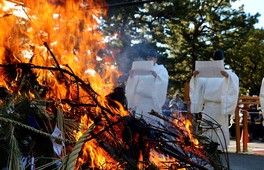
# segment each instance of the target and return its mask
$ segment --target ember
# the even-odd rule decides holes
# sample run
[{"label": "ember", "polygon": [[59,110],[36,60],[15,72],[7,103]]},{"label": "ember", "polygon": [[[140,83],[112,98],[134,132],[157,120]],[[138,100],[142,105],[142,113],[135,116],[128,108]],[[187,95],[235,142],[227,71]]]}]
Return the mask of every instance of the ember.
[{"label": "ember", "polygon": [[[41,0],[37,1],[25,0],[15,1],[16,8],[5,1],[0,1],[1,13],[0,24],[2,29],[0,33],[0,67],[1,71],[0,92],[1,111],[0,116],[0,140],[5,151],[1,155],[1,168],[6,166],[10,169],[28,168],[33,169],[57,168],[64,169],[199,169],[212,169],[212,164],[206,152],[195,136],[190,132],[190,122],[184,119],[180,120],[171,120],[154,112],[150,113],[160,118],[168,125],[163,128],[158,128],[147,123],[143,120],[135,119],[126,109],[122,87],[116,87],[115,80],[120,74],[114,63],[113,56],[108,55],[101,60],[97,60],[98,53],[105,49],[104,38],[98,27],[98,22],[106,13],[106,9],[100,7],[105,1],[85,1],[75,0],[61,1],[57,0],[51,1]],[[21,6],[20,15],[15,15],[15,9]],[[8,159],[4,159],[3,155],[8,155]],[[88,12],[86,7],[90,7]]]}]

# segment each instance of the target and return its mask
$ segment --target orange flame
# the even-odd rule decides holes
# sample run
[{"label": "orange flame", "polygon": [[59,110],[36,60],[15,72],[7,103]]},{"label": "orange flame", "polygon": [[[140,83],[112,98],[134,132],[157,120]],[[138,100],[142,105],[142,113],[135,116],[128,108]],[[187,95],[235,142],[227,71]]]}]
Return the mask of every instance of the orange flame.
[{"label": "orange flame", "polygon": [[[105,49],[104,37],[100,32],[99,28],[100,20],[106,13],[106,9],[100,6],[105,1],[85,1],[85,3],[80,0],[69,0],[65,1],[59,0],[42,0],[36,1],[26,0],[22,0],[15,6],[9,2],[0,1],[0,4],[2,16],[0,20],[1,29],[0,34],[0,63],[6,63],[5,58],[7,48],[11,50],[14,57],[12,63],[29,63],[40,66],[53,67],[61,67],[66,66],[71,69],[74,74],[84,80],[91,82],[92,88],[98,93],[103,96],[110,93],[113,88],[115,79],[120,75],[114,63],[115,62],[112,56],[108,56],[104,61],[101,61],[102,66],[99,71],[96,67],[98,64],[97,58],[99,50]],[[53,91],[48,97],[66,98],[68,92],[67,85],[63,84],[58,76],[46,71],[37,71],[39,83],[52,87]],[[56,62],[43,43],[46,43],[58,62]],[[1,82],[0,85],[6,85],[5,82]]]},{"label": "orange flame", "polygon": [[[165,170],[170,169],[176,166],[177,168],[177,170],[181,168],[178,168],[178,164],[176,160],[175,159],[164,155],[154,150],[151,150],[150,155],[150,161],[152,162],[159,167],[160,170]],[[183,170],[183,169],[184,168],[180,169]]]},{"label": "orange flame", "polygon": [[[55,68],[64,69],[72,73],[86,82],[89,82],[93,89],[98,95],[98,100],[102,106],[109,108],[114,114],[128,115],[120,103],[116,102],[121,111],[118,111],[108,105],[105,96],[112,92],[116,80],[120,75],[115,63],[114,57],[110,54],[101,60],[98,59],[100,50],[106,50],[105,38],[100,31],[99,26],[101,18],[105,16],[107,9],[100,6],[106,3],[104,0],[95,1],[91,0],[84,1],[80,0],[40,0],[36,1],[28,0],[20,0],[13,3],[6,1],[0,0],[0,64],[11,64],[26,63],[49,68]],[[72,79],[72,77],[62,75],[63,73],[56,71],[53,72],[46,69],[36,69],[37,81],[42,85],[50,88],[46,96],[47,99],[67,99],[72,100],[78,95],[82,103],[91,100],[81,88],[76,95],[77,87],[66,84],[65,78]],[[79,167],[83,163],[82,160],[86,160],[85,155],[90,158],[91,167],[104,167],[106,163],[112,162],[116,168],[117,164],[103,149],[99,148],[95,141],[91,140],[85,144],[83,151],[83,157],[78,160]],[[9,88],[5,80],[5,74],[0,74],[0,85]],[[90,120],[84,120],[88,118],[83,116],[82,124],[84,129],[91,124]],[[83,131],[76,133],[76,140],[82,135]],[[30,93],[30,98],[35,98],[34,93]]]},{"label": "orange flame", "polygon": [[194,147],[198,149],[194,151],[193,148],[188,145],[186,145],[184,146],[184,150],[192,152],[194,152],[201,157],[205,158],[206,156],[202,153],[200,152],[203,148],[202,144],[201,146],[197,138],[193,135],[191,130],[192,128],[192,124],[189,119],[182,117],[179,119],[174,119],[175,126],[182,130],[182,131],[186,134],[181,136],[179,136],[182,143],[184,143],[184,136],[187,135],[189,139],[191,143],[192,141]]},{"label": "orange flame", "polygon": [[[121,169],[117,167],[119,167],[119,163],[114,160],[105,150],[100,147],[96,140],[92,139],[85,143],[83,147],[82,154],[78,159],[75,169],[80,169],[80,167],[84,164],[90,161],[89,168],[110,169]],[[87,118],[86,114],[85,116],[82,117],[81,122],[82,126],[82,130],[77,133],[76,137],[77,141],[81,136],[90,126],[93,122]]]},{"label": "orange flame", "polygon": [[[79,77],[86,82],[89,82],[95,92],[99,94],[98,100],[103,107],[108,108],[112,113],[124,116],[129,114],[120,103],[115,102],[119,110],[114,107],[109,106],[105,96],[110,93],[115,85],[116,78],[120,76],[114,60],[113,54],[108,55],[100,62],[99,50],[106,49],[105,38],[101,33],[99,27],[100,19],[106,15],[107,9],[101,8],[101,4],[105,4],[104,0],[99,1],[86,0],[85,3],[81,0],[19,0],[16,5],[0,0],[0,25],[2,29],[0,31],[0,64],[11,64],[26,63],[51,68],[57,68],[64,69]],[[56,71],[52,72],[44,69],[42,70],[34,70],[37,76],[37,79],[40,84],[50,88],[49,93],[45,95],[47,99],[67,99],[72,100],[78,95],[83,103],[91,99],[80,89],[76,95],[77,87],[66,84],[65,78],[72,79],[72,77],[63,76],[61,72]],[[98,167],[102,169],[120,169],[118,163],[103,149],[99,145],[96,140],[89,140],[83,147],[82,154],[78,159],[76,169],[82,166],[85,162],[90,161],[89,167],[92,168]],[[81,124],[83,130],[76,133],[76,139],[77,141],[93,122],[86,117],[88,116],[83,116]],[[186,121],[181,128],[188,129],[187,133],[194,144],[198,147],[198,140],[193,138],[189,130],[190,122]],[[157,153],[153,152],[152,159],[158,166],[165,158],[161,157]],[[0,86],[4,86],[9,89],[6,83],[4,74],[0,74]],[[32,93],[29,94],[31,98],[37,97]],[[171,159],[166,156],[166,160]],[[139,169],[143,166],[139,164]],[[139,161],[143,160],[142,156]],[[102,108],[96,107],[98,110]],[[179,124],[179,122],[174,123]]]}]

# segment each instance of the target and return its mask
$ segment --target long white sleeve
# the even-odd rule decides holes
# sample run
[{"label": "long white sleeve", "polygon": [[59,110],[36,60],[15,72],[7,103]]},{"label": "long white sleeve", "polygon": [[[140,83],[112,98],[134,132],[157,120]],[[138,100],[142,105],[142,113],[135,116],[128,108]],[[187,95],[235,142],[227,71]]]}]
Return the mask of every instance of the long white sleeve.
[{"label": "long white sleeve", "polygon": [[153,100],[156,105],[161,109],[164,104],[166,100],[167,94],[168,82],[169,78],[168,73],[166,69],[163,65],[157,65],[156,63],[156,66],[154,68],[157,74],[157,78],[156,76],[155,80],[153,94]]},{"label": "long white sleeve", "polygon": [[198,113],[202,111],[203,107],[203,103],[205,88],[205,79],[201,78],[196,78],[192,77],[190,83],[190,92],[189,94],[191,102],[191,108],[190,106],[191,113]]},{"label": "long white sleeve", "polygon": [[227,71],[227,72],[229,75],[227,79],[225,90],[226,91],[222,91],[223,95],[225,95],[224,101],[222,101],[222,104],[223,114],[229,114],[227,115],[234,114],[237,105],[239,93],[239,79],[237,75],[230,70]]}]

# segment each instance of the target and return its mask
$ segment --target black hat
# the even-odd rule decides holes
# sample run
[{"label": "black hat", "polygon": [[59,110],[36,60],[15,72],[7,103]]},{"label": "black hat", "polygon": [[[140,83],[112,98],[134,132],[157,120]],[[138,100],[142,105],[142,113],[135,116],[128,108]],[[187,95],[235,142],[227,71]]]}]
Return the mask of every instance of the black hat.
[{"label": "black hat", "polygon": [[224,57],[224,52],[222,50],[218,50],[214,52],[213,56],[213,60],[222,60],[226,57]]},{"label": "black hat", "polygon": [[157,59],[158,55],[157,52],[154,50],[150,50],[148,54],[148,57],[156,57]]}]

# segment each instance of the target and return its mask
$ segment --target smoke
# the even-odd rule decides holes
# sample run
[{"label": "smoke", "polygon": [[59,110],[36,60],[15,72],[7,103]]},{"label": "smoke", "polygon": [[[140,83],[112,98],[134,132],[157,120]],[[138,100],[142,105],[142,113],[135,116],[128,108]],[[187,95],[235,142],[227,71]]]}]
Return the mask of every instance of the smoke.
[{"label": "smoke", "polygon": [[128,77],[128,74],[132,66],[133,61],[135,61],[146,60],[147,58],[148,52],[152,49],[156,49],[156,48],[153,44],[149,43],[140,43],[129,47],[125,48],[116,55],[116,60],[118,67],[119,70],[122,74],[118,81],[122,84],[125,83]]}]

